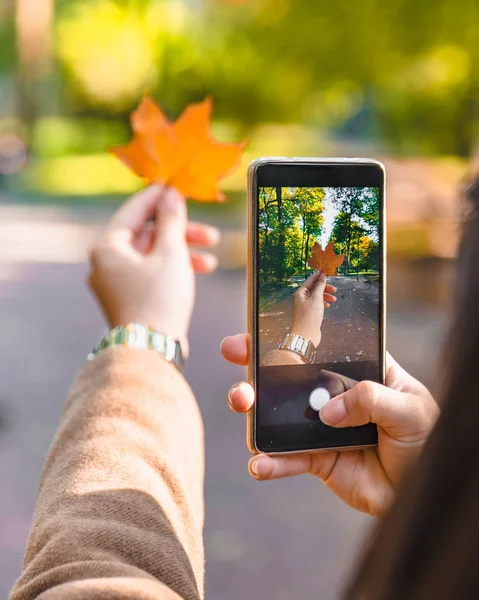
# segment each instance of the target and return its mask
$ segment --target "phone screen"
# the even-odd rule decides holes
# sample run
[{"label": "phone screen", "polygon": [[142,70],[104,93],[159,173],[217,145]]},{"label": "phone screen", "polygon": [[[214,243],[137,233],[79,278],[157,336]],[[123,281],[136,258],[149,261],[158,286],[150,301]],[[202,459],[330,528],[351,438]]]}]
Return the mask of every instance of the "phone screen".
[{"label": "phone screen", "polygon": [[[279,166],[276,175],[257,187],[256,273],[257,277],[256,343],[256,382],[257,386],[256,423],[257,436],[264,450],[283,451],[376,443],[376,426],[342,430],[326,427],[319,418],[319,410],[329,398],[347,390],[360,380],[382,381],[382,184],[375,169],[375,177],[357,176],[358,166],[323,166],[323,185],[318,184],[322,174],[310,166],[304,182],[293,166],[286,177],[287,166]],[[292,335],[303,344],[296,352],[281,346],[291,347]],[[332,168],[336,168],[335,177],[331,177]]]}]

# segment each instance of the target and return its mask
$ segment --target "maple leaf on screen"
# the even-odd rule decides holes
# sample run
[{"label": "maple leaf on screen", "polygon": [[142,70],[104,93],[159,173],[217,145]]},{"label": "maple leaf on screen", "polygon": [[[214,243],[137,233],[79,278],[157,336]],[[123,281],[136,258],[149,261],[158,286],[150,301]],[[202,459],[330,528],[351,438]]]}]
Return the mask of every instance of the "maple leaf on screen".
[{"label": "maple leaf on screen", "polygon": [[239,165],[246,143],[226,143],[215,140],[210,131],[210,123],[212,108],[212,98],[207,98],[201,102],[189,105],[174,123],[170,122],[151,97],[145,96],[130,118],[134,138],[127,144],[111,148],[111,152],[134,172],[148,183],[159,183],[173,187],[186,197],[205,202],[224,201],[224,196],[218,186],[218,180],[226,175]]},{"label": "maple leaf on screen", "polygon": [[344,262],[344,255],[339,255],[334,253],[334,241],[329,242],[324,251],[319,243],[315,242],[312,248],[311,256],[308,260],[308,264],[316,270],[324,272],[328,276],[333,276],[337,275],[336,269]]}]

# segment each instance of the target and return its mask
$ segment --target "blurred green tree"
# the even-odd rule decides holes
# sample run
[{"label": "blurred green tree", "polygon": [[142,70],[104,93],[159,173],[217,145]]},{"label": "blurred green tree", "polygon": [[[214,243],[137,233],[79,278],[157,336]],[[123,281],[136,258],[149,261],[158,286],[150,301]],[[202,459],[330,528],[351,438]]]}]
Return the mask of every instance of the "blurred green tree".
[{"label": "blurred green tree", "polygon": [[[60,105],[70,114],[92,113],[99,117],[126,116],[144,92],[153,92],[171,116],[176,116],[186,104],[212,93],[216,101],[215,115],[249,130],[263,122],[300,123],[371,138],[380,137],[394,152],[470,156],[478,139],[479,57],[479,2],[475,0],[396,0],[339,0],[335,2],[302,0],[245,0],[237,3],[220,0],[57,0],[53,50],[63,82]],[[11,52],[1,48],[0,69],[13,61]],[[9,41],[10,35],[0,23],[0,39]],[[51,106],[55,106],[56,87],[51,86]],[[29,0],[22,0],[18,5],[27,6]],[[28,77],[38,77],[31,68]]]},{"label": "blurred green tree", "polygon": [[[346,256],[341,269],[347,276],[352,266],[359,267],[360,258],[365,254],[360,251],[362,238],[369,236],[372,241],[377,244],[380,214],[379,207],[379,190],[375,188],[335,188],[334,195],[332,202],[335,208],[339,211],[335,218],[330,238],[335,244],[335,251]],[[365,243],[361,246],[366,249]],[[371,246],[371,255],[373,250]]]},{"label": "blurred green tree", "polygon": [[[299,0],[262,0],[237,7],[234,30],[226,26],[232,8],[220,7],[213,10],[215,28],[219,33],[214,40],[223,50],[235,53],[236,46],[242,49],[236,64],[244,65],[234,77],[235,84],[248,89],[244,108],[253,105],[249,118],[296,121],[316,124],[323,127],[335,127],[352,120],[361,134],[383,136],[393,150],[406,153],[438,153],[469,156],[477,142],[479,114],[479,3],[475,0],[390,0],[386,3],[375,0],[340,0],[336,2]],[[228,79],[218,97],[219,109],[223,106],[223,97],[230,103],[233,97]],[[257,86],[252,86],[250,80],[257,73]],[[282,91],[278,93],[278,81],[283,85]]]}]

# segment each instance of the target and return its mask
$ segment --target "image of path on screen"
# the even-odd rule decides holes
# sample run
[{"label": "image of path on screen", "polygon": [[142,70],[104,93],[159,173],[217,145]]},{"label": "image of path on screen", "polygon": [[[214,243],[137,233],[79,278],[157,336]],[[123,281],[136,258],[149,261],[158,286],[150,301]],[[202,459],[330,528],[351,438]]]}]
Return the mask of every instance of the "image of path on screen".
[{"label": "image of path on screen", "polygon": [[334,242],[334,253],[343,255],[344,259],[335,276],[328,276],[327,283],[337,287],[337,301],[326,309],[321,327],[321,341],[316,353],[315,363],[343,363],[377,360],[379,344],[380,283],[379,279],[380,259],[379,229],[380,225],[380,197],[378,188],[366,187],[347,188],[343,187],[263,187],[259,193],[259,237],[258,241],[259,261],[259,348],[260,360],[271,350],[276,349],[291,328],[293,317],[293,294],[314,271],[308,264],[313,244],[317,241],[324,249],[329,242]]}]

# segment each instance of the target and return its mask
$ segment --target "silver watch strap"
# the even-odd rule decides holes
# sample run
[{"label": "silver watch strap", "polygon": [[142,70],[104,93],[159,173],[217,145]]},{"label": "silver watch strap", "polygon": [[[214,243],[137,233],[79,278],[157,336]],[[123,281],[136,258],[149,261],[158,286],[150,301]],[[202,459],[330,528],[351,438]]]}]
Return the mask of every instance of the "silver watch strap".
[{"label": "silver watch strap", "polygon": [[279,349],[289,350],[298,354],[306,361],[304,362],[312,363],[314,360],[316,349],[313,343],[309,340],[299,335],[295,335],[288,333],[278,348]]},{"label": "silver watch strap", "polygon": [[183,359],[180,343],[170,336],[161,333],[153,329],[148,326],[136,323],[130,323],[123,326],[118,326],[113,329],[106,335],[102,339],[94,348],[88,356],[88,360],[92,360],[103,350],[109,347],[120,346],[126,346],[139,349],[147,349],[163,356],[167,361],[175,364],[180,371],[183,369]]}]

